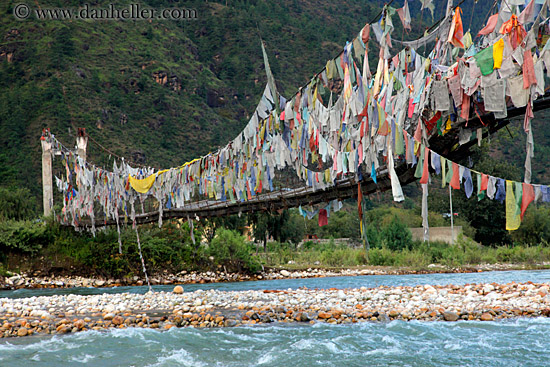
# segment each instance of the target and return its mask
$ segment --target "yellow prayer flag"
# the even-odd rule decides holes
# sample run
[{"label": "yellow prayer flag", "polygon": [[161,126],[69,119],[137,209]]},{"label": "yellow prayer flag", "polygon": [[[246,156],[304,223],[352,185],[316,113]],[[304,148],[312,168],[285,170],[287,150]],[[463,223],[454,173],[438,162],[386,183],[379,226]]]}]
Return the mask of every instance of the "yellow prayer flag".
[{"label": "yellow prayer flag", "polygon": [[517,204],[514,192],[514,182],[506,179],[506,202],[505,200],[506,208],[506,230],[517,230],[521,223],[521,218],[516,209]]},{"label": "yellow prayer flag", "polygon": [[143,179],[137,179],[131,176],[129,176],[129,182],[132,188],[136,191],[140,193],[147,193],[155,182],[156,178],[159,174],[163,174],[169,170],[162,170]]},{"label": "yellow prayer flag", "polygon": [[156,180],[156,174],[153,174],[143,179],[137,179],[131,176],[129,176],[129,182],[131,186],[136,192],[143,193],[147,193]]},{"label": "yellow prayer flag", "polygon": [[500,40],[496,42],[493,46],[494,69],[500,69],[502,64],[503,59],[504,41],[502,38]]}]

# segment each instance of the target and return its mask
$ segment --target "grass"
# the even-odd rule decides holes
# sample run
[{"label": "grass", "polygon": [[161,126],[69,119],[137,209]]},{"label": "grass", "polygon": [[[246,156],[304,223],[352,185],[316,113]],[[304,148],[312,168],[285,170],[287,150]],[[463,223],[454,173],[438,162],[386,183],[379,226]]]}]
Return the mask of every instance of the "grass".
[{"label": "grass", "polygon": [[431,264],[437,264],[447,267],[462,267],[483,264],[494,264],[499,263],[525,265],[532,267],[550,261],[550,248],[542,244],[534,246],[504,246],[495,248],[481,246],[466,238],[461,237],[456,245],[450,245],[440,242],[432,242],[428,243],[416,242],[412,248],[398,251],[394,251],[385,247],[369,249],[368,254],[364,248],[355,248],[344,245],[337,245],[333,243],[313,245],[308,248],[301,248],[297,249],[285,244],[271,244],[268,252],[259,254],[260,258],[265,266],[277,267],[306,268],[310,267],[331,268],[345,268],[369,265],[374,266],[380,266],[403,267],[415,269],[425,269]]}]

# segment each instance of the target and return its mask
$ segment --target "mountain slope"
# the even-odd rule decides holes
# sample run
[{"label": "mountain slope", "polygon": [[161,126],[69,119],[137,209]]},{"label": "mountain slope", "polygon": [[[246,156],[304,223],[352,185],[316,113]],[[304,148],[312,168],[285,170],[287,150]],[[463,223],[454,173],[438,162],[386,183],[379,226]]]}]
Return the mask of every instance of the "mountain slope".
[{"label": "mountain slope", "polygon": [[[384,1],[365,2],[358,0],[336,2],[328,0],[238,1],[188,1],[151,0],[139,2],[146,8],[183,7],[197,9],[198,19],[186,21],[16,21],[12,15],[13,1],[0,7],[0,187],[25,186],[36,196],[41,196],[40,131],[47,127],[68,146],[74,145],[76,128],[85,127],[93,140],[88,143],[88,159],[98,165],[111,167],[115,156],[123,156],[135,163],[166,167],[177,165],[215,149],[236,136],[248,120],[266,83],[260,46],[260,37],[265,41],[272,69],[281,92],[289,97],[353,38],[366,22],[374,20]],[[399,19],[394,17],[395,37],[416,38],[433,19],[428,11],[420,12],[418,2],[411,2],[411,14],[416,17],[411,34],[403,34]],[[462,6],[464,23],[479,29],[491,4],[479,2],[473,9],[473,0],[467,0]],[[54,0],[40,3],[41,7],[78,7],[89,1]],[[440,19],[444,12],[445,0],[436,2],[434,20]],[[89,5],[95,7],[108,7],[109,1],[97,0]],[[370,42],[373,59],[378,55],[374,42]],[[116,2],[119,8],[135,2],[126,1]],[[63,171],[56,160],[55,170],[59,175]],[[394,7],[402,6],[402,1],[395,1]],[[96,142],[109,150],[102,149]]]}]

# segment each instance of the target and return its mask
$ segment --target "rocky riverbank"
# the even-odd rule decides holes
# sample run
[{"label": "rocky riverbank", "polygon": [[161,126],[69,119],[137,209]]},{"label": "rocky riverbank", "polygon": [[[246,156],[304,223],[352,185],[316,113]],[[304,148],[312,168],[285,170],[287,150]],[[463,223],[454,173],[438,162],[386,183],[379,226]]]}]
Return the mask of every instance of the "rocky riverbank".
[{"label": "rocky riverbank", "polygon": [[[290,270],[271,269],[254,275],[237,273],[229,273],[221,271],[211,272],[191,272],[183,271],[177,274],[162,273],[150,277],[150,285],[193,284],[199,284],[219,282],[226,282],[296,278],[332,277],[339,276],[384,275],[442,273],[458,273],[502,270],[525,269],[525,265],[509,264],[483,264],[460,268],[450,268],[442,265],[430,264],[427,269],[418,270],[412,269],[381,267],[369,267],[353,269],[340,269],[332,270],[312,268],[294,271]],[[0,276],[0,290],[27,288],[57,288],[90,287],[139,286],[146,284],[143,277],[134,276],[130,278],[116,279],[94,278],[79,276],[39,276],[23,273],[21,274],[11,274],[4,277]],[[540,268],[546,268],[549,264],[541,264]]]},{"label": "rocky riverbank", "polygon": [[451,285],[443,286],[389,287],[320,290],[302,289],[284,291],[274,290],[229,292],[210,290],[206,291],[184,292],[182,286],[176,286],[173,292],[151,292],[144,294],[109,294],[85,296],[77,295],[63,295],[14,299],[0,298],[0,338],[46,334],[63,334],[88,330],[101,330],[109,328],[147,327],[167,330],[174,327],[225,327],[282,322],[296,322],[307,323],[324,322],[338,324],[365,322],[386,322],[392,320],[405,320],[446,321],[471,320],[490,321],[500,319],[522,317],[550,317],[549,284],[528,283]]}]

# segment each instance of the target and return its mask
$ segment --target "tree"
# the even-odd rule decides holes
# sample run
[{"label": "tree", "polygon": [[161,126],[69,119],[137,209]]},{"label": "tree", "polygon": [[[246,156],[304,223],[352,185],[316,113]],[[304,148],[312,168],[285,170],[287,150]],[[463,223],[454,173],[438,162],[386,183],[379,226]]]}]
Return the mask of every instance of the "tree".
[{"label": "tree", "polygon": [[[463,190],[453,190],[453,211],[458,212],[460,216],[466,219],[476,230],[474,239],[484,245],[495,246],[511,243],[511,238],[508,232],[505,228],[506,221],[504,204],[498,201],[487,198],[478,201],[476,194],[477,193],[476,176],[472,172],[472,178],[474,182],[474,192],[469,200],[466,196]],[[480,160],[473,168],[477,171],[485,173],[496,177],[519,181],[521,176],[519,170],[514,166],[506,162],[496,160],[489,156],[487,147],[481,149],[477,149],[473,152],[474,160]],[[449,212],[448,188],[444,190],[430,190],[429,205],[430,209],[442,213]]]}]

